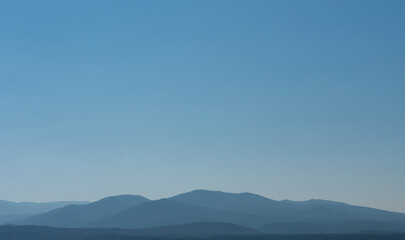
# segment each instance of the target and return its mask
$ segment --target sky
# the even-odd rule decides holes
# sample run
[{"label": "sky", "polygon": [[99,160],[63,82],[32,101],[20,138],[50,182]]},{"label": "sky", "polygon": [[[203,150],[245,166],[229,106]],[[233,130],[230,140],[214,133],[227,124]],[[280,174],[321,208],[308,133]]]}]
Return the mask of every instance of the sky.
[{"label": "sky", "polygon": [[108,196],[122,194],[139,194],[154,200],[197,189],[219,190],[229,192],[252,192],[277,200],[327,199],[405,213],[405,1],[320,1],[106,1],[6,1],[0,1],[0,199],[15,201],[95,200]]}]

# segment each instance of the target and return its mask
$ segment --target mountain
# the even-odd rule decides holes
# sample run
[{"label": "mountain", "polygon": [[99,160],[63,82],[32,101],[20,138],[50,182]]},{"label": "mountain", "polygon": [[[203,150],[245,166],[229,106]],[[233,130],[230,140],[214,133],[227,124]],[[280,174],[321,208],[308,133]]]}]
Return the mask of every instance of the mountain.
[{"label": "mountain", "polygon": [[255,213],[259,212],[263,208],[270,208],[279,209],[290,208],[294,206],[286,202],[282,202],[269,199],[259,195],[250,193],[229,193],[218,191],[199,190],[195,190],[190,192],[185,193],[169,198],[171,200],[184,203],[207,207],[216,209],[237,211],[247,213]]},{"label": "mountain", "polygon": [[332,219],[344,221],[365,220],[379,222],[396,222],[405,223],[405,214],[392,212],[370,208],[350,205],[343,203],[321,200],[312,200],[300,202],[288,201],[277,201],[266,198],[262,196],[250,193],[227,193],[218,191],[197,190],[185,193],[170,198],[171,200],[203,207],[207,207],[219,210],[232,211],[264,217],[268,219],[269,223],[278,222],[323,222]]},{"label": "mountain", "polygon": [[392,212],[373,208],[352,205],[340,202],[331,201],[315,199],[304,201],[287,201],[291,204],[298,206],[298,213],[301,219],[315,219],[321,221],[329,219],[350,220],[348,221],[361,220],[367,220],[377,222],[382,222],[401,223],[405,224],[405,214],[403,213]]},{"label": "mountain", "polygon": [[51,210],[63,207],[72,204],[85,204],[89,202],[80,201],[68,201],[50,202],[42,203],[24,202],[20,202],[20,203],[2,200],[0,200],[0,225],[9,222],[28,217],[37,214],[47,212]]},{"label": "mountain", "polygon": [[291,212],[297,208],[290,203],[272,200],[256,194],[248,193],[228,193],[219,191],[197,190],[185,193],[169,198],[174,201],[210,208],[226,211],[234,211],[246,214],[258,215],[266,218],[270,221],[283,220],[287,216],[291,215]]},{"label": "mountain", "polygon": [[315,204],[319,204],[327,206],[336,205],[348,205],[348,204],[340,202],[332,201],[328,200],[316,199],[312,199],[308,200],[302,201],[282,200],[282,202],[284,202],[296,205],[305,206],[309,206]]},{"label": "mountain", "polygon": [[23,202],[14,202],[2,200],[0,200],[0,215],[10,215],[14,214],[31,215],[45,212],[58,208],[66,206],[70,204],[85,204],[89,202],[79,201],[69,201],[47,202],[43,203]]},{"label": "mountain", "polygon": [[224,222],[238,224],[250,227],[258,227],[269,221],[265,218],[258,216],[250,215],[229,211],[224,211],[186,204],[166,199],[162,199],[146,203],[126,210],[114,215],[112,215],[88,225],[88,227],[95,227],[104,228],[108,227],[119,228],[145,228],[170,225],[174,225],[201,222]]},{"label": "mountain", "polygon": [[22,219],[26,218],[32,215],[15,214],[6,214],[4,215],[0,215],[0,225],[8,223]]},{"label": "mountain", "polygon": [[125,195],[106,198],[93,203],[82,205],[71,205],[13,222],[17,224],[76,228],[112,228],[135,229],[149,228],[207,222],[217,222],[235,224],[250,228],[254,228],[267,233],[348,233],[364,231],[391,231],[405,232],[405,214],[364,207],[350,205],[345,203],[321,200],[295,201],[277,201],[258,195],[250,193],[227,193],[218,191],[196,190],[165,199],[151,201],[141,196]]},{"label": "mountain", "polygon": [[108,216],[149,201],[148,199],[138,195],[121,195],[119,196],[108,197],[95,202],[83,205],[75,205],[77,204],[70,205],[42,214],[37,215],[21,220],[13,222],[14,224],[25,225],[39,225],[57,227],[67,227],[71,228],[76,227],[81,227]]}]

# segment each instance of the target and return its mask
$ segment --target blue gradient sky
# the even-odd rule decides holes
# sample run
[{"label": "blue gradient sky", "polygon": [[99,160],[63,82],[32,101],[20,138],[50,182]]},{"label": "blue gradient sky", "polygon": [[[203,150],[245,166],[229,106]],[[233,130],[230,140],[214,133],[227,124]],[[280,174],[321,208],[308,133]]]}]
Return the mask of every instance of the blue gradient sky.
[{"label": "blue gradient sky", "polygon": [[278,200],[285,199],[300,200],[319,198],[405,212],[405,1],[349,1],[10,1],[0,2],[0,199],[19,201],[92,200],[111,195],[129,193],[159,198],[198,188],[238,192],[254,192]]}]

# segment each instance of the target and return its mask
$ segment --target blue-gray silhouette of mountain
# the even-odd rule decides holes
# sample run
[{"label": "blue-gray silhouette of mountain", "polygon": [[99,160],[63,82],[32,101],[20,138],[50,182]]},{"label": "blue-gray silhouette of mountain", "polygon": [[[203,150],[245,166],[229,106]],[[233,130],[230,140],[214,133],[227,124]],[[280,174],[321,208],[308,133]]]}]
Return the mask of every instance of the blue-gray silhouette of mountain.
[{"label": "blue-gray silhouette of mountain", "polygon": [[56,209],[46,213],[37,215],[21,220],[12,223],[14,224],[25,225],[39,225],[57,227],[81,227],[108,216],[149,201],[148,199],[138,195],[122,195],[118,196],[108,197],[95,202],[83,205],[77,205],[75,204],[66,206],[62,208]]},{"label": "blue-gray silhouette of mountain", "polygon": [[0,225],[8,222],[13,221],[37,214],[47,212],[51,210],[63,207],[72,204],[85,204],[89,202],[81,201],[70,201],[48,202],[44,203],[22,202],[15,202],[0,200]]},{"label": "blue-gray silhouette of mountain", "polygon": [[4,215],[0,215],[0,225],[12,222],[18,220],[26,218],[32,215],[16,214],[6,214]]},{"label": "blue-gray silhouette of mountain", "polygon": [[401,223],[405,223],[405,214],[403,213],[392,212],[373,208],[352,205],[340,202],[329,201],[316,199],[305,201],[288,201],[289,203],[294,205],[299,208],[298,214],[300,219],[305,220],[311,219],[313,220],[324,221],[328,219],[343,220],[349,221],[364,220],[376,222]]},{"label": "blue-gray silhouette of mountain", "polygon": [[58,227],[109,228],[117,228],[136,229],[196,223],[197,222],[220,222],[236,224],[247,227],[255,228],[270,233],[341,233],[365,231],[396,231],[405,232],[405,214],[364,207],[355,206],[343,203],[323,200],[293,201],[276,201],[251,193],[228,193],[216,191],[197,190],[185,193],[166,199],[151,201],[139,196],[119,196],[103,199],[97,202],[84,205],[72,205],[14,222],[18,224],[44,225]]},{"label": "blue-gray silhouette of mountain", "polygon": [[244,212],[248,212],[252,211],[255,212],[257,208],[264,207],[269,207],[280,208],[291,207],[289,203],[281,202],[266,198],[262,196],[256,194],[248,193],[229,193],[218,191],[199,190],[195,190],[190,192],[185,193],[169,198],[169,199],[180,202],[196,205],[225,210],[243,210]]},{"label": "blue-gray silhouette of mountain", "polygon": [[45,212],[72,204],[85,204],[89,202],[81,201],[69,201],[47,202],[43,203],[25,202],[14,202],[2,200],[0,200],[0,215],[23,214],[25,215],[42,213]]},{"label": "blue-gray silhouette of mountain", "polygon": [[146,228],[171,225],[175,225],[199,222],[226,222],[251,227],[257,227],[268,221],[262,217],[253,215],[249,215],[231,211],[224,211],[182,203],[166,199],[162,199],[146,203],[126,210],[114,215],[109,216],[92,224],[88,225],[88,227],[102,227],[106,228],[110,227],[117,228]]},{"label": "blue-gray silhouette of mountain", "polygon": [[256,194],[248,193],[228,193],[219,191],[197,190],[185,193],[169,198],[174,201],[211,208],[220,210],[231,211],[235,211],[247,214],[251,214],[263,216],[272,219],[277,219],[283,218],[286,212],[295,209],[295,206],[289,203],[285,202],[272,200]]},{"label": "blue-gray silhouette of mountain", "polygon": [[170,198],[171,200],[189,204],[221,210],[234,211],[247,214],[251,214],[264,217],[268,219],[269,223],[274,222],[320,222],[331,219],[351,221],[356,220],[366,220],[380,222],[398,222],[405,223],[405,214],[386,211],[372,208],[355,206],[343,203],[323,200],[311,200],[299,202],[291,201],[277,201],[269,199],[259,195],[248,193],[226,193],[218,191],[197,190],[181,194]]}]

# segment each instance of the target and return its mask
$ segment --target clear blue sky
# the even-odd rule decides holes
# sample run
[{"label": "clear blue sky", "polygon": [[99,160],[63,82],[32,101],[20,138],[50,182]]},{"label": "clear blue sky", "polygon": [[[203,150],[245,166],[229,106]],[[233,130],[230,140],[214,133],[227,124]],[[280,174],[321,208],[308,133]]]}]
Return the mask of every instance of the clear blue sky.
[{"label": "clear blue sky", "polygon": [[235,192],[254,192],[278,200],[285,199],[300,200],[318,198],[405,212],[405,1],[142,1],[10,1],[0,1],[0,199],[19,201],[94,200],[111,195],[128,193],[139,194],[155,199],[199,188]]}]

